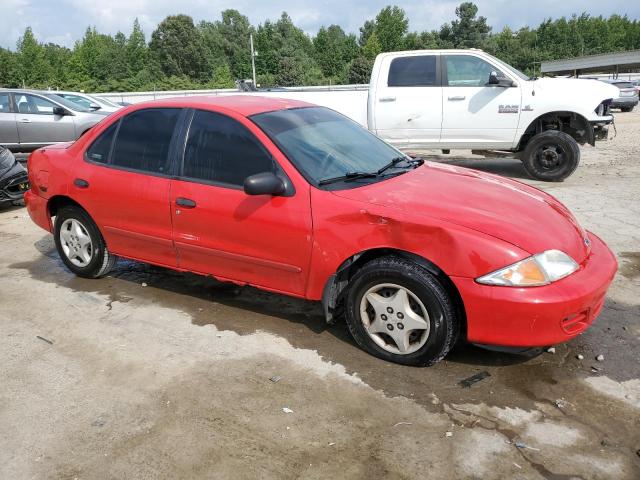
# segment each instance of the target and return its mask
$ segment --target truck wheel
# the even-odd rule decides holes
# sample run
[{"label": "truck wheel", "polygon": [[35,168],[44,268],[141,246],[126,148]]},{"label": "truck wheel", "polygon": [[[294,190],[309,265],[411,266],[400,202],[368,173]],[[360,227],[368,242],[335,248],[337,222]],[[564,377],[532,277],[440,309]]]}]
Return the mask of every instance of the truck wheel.
[{"label": "truck wheel", "polygon": [[531,138],[524,151],[522,159],[525,170],[533,178],[538,180],[559,182],[570,176],[578,166],[580,158],[580,151],[576,140],[566,133],[554,130],[549,130],[540,133]]},{"label": "truck wheel", "polygon": [[429,366],[442,360],[453,346],[458,336],[459,322],[453,302],[447,291],[436,277],[412,262],[396,257],[381,257],[365,264],[355,275],[349,284],[346,302],[346,317],[349,330],[359,346],[369,353],[382,359],[406,365]]},{"label": "truck wheel", "polygon": [[115,263],[116,257],[108,252],[106,245],[97,227],[89,215],[82,209],[76,206],[66,206],[59,211],[56,217],[54,232],[54,238],[57,250],[63,262],[72,272],[81,277],[88,278],[98,278],[107,274]]}]

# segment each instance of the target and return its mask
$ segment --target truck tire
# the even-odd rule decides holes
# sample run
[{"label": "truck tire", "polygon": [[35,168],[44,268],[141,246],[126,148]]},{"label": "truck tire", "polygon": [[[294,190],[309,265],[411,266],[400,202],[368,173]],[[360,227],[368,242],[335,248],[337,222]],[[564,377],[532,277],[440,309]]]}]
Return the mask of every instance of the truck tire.
[{"label": "truck tire", "polygon": [[444,358],[456,342],[460,328],[460,321],[451,297],[439,279],[421,267],[405,259],[390,256],[373,259],[360,268],[349,283],[346,301],[346,321],[352,337],[361,348],[371,354],[384,360],[406,365],[419,366],[431,366]]},{"label": "truck tire", "polygon": [[531,138],[523,153],[522,160],[525,170],[533,179],[545,181],[560,182],[570,176],[578,166],[580,158],[580,147],[573,137],[563,132],[555,130],[548,130],[540,133]]}]

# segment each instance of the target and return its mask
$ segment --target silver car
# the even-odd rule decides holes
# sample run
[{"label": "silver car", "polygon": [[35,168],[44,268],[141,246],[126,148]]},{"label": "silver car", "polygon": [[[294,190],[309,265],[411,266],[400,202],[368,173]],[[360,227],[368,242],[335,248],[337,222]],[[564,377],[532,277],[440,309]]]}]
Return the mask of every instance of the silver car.
[{"label": "silver car", "polygon": [[94,111],[99,110],[102,112],[114,112],[124,107],[114,103],[105,98],[80,92],[60,91],[49,92],[64,98]]},{"label": "silver car", "polygon": [[0,89],[0,144],[14,151],[30,151],[43,146],[61,142],[74,141],[97,123],[107,116],[108,112],[94,111],[69,101],[50,92],[20,89]]}]

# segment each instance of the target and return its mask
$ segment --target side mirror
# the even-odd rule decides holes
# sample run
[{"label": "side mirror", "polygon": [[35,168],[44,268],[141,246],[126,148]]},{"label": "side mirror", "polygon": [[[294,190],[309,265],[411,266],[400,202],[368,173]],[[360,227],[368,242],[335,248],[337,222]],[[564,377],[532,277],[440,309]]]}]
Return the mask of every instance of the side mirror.
[{"label": "side mirror", "polygon": [[101,108],[98,104],[94,103],[90,103],[89,106],[90,109],[96,111],[94,110],[99,110]]},{"label": "side mirror", "polygon": [[496,71],[492,71],[489,76],[489,80],[487,85],[491,86],[506,87],[513,87],[515,82],[505,77],[499,77]]},{"label": "side mirror", "polygon": [[263,172],[247,177],[244,182],[244,192],[248,195],[275,195],[273,196],[282,195],[285,191],[285,185],[282,179],[271,172]]},{"label": "side mirror", "polygon": [[59,106],[54,106],[53,109],[53,114],[59,116],[63,116],[67,115],[67,112],[63,107]]}]

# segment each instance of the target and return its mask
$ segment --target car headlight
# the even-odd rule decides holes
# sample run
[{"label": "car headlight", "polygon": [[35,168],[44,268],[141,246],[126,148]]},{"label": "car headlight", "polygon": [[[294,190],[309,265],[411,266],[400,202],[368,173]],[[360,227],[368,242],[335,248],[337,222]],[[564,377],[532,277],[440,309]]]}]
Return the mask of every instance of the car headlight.
[{"label": "car headlight", "polygon": [[579,267],[577,263],[569,256],[563,252],[558,250],[549,250],[542,253],[529,257],[511,265],[483,276],[476,279],[477,282],[488,285],[511,286],[525,287],[546,285],[565,277],[576,271]]}]

